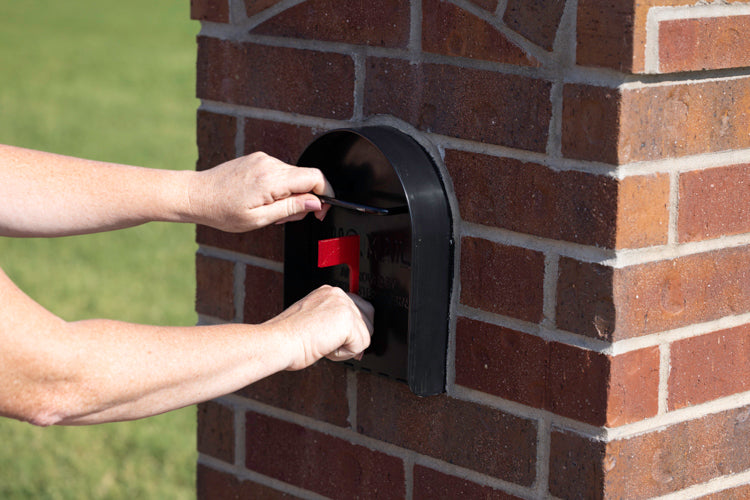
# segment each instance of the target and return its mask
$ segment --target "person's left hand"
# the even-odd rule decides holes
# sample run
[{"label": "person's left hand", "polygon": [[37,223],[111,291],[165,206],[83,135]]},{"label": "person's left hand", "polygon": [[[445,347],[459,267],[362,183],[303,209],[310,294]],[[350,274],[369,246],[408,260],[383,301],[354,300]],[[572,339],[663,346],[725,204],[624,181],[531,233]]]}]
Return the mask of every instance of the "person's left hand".
[{"label": "person's left hand", "polygon": [[272,224],[302,219],[307,213],[314,212],[316,217],[322,220],[330,206],[322,203],[315,194],[333,196],[333,189],[320,170],[289,165],[264,153],[259,152],[229,161],[211,169],[197,173],[190,187],[190,208],[195,222],[229,232],[245,232]]}]

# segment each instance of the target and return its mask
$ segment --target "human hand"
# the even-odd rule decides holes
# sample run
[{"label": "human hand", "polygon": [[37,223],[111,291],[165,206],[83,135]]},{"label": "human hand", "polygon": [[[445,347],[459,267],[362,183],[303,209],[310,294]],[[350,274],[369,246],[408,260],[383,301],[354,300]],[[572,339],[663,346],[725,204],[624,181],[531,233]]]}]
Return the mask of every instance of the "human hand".
[{"label": "human hand", "polygon": [[266,324],[282,330],[291,342],[289,370],[299,370],[311,365],[323,357],[337,362],[353,358],[360,359],[363,352],[369,346],[373,328],[374,311],[372,305],[357,295],[348,294],[339,288],[324,285],[291,306],[278,316],[270,320]]},{"label": "human hand", "polygon": [[307,213],[314,212],[316,217],[322,220],[330,206],[321,202],[314,194],[333,196],[333,189],[319,170],[289,165],[264,153],[259,152],[229,161],[206,171],[197,172],[189,188],[190,207],[195,222],[230,232],[245,232],[272,224],[302,219]]}]

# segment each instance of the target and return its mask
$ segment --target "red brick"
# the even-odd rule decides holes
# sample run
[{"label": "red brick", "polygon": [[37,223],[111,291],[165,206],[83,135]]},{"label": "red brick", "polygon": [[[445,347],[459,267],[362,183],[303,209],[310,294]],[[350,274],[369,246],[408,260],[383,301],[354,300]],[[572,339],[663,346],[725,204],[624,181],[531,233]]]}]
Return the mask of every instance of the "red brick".
[{"label": "red brick", "polygon": [[670,181],[669,174],[654,174],[650,175],[626,177],[618,182],[617,205],[617,230],[615,248],[636,248],[666,244],[668,242]]},{"label": "red brick", "polygon": [[495,12],[499,3],[498,0],[468,0],[472,3],[490,12]]},{"label": "red brick", "polygon": [[588,439],[582,436],[570,433],[553,430],[551,434],[549,472],[549,492],[556,497],[568,500],[587,499],[599,499],[610,498],[604,496],[604,464],[606,456],[606,444],[600,441]]},{"label": "red brick", "polygon": [[336,119],[345,119],[351,117],[353,109],[354,77],[354,64],[351,57],[339,54],[318,52],[310,50],[270,46],[221,40],[198,36],[197,93],[198,98],[250,106]]},{"label": "red brick", "polygon": [[349,408],[346,392],[347,388],[347,369],[343,364],[321,361],[304,370],[292,372],[280,372],[257,382],[241,390],[240,395],[279,408],[344,427],[348,426]]},{"label": "red brick", "polygon": [[564,86],[563,94],[562,152],[565,157],[604,162],[614,164],[618,163],[619,121],[621,102],[620,90],[581,84],[569,84]]},{"label": "red brick", "polygon": [[472,237],[462,238],[461,259],[461,303],[468,306],[532,322],[538,322],[542,320],[544,268],[544,257],[542,253],[526,249],[508,246]]},{"label": "red brick", "polygon": [[564,10],[565,2],[557,0],[509,0],[503,19],[509,27],[548,51],[552,50],[558,27]]},{"label": "red brick", "polygon": [[505,158],[451,150],[446,150],[444,162],[450,173],[459,203],[460,213],[463,220],[543,237],[611,248],[630,248],[667,243],[668,219],[669,178],[667,174],[630,177],[619,181],[610,177],[572,171],[557,172],[541,165]]},{"label": "red brick", "polygon": [[555,342],[547,342],[534,336],[459,317],[456,345],[456,383],[462,385],[594,425],[618,426],[655,416],[658,409],[658,389],[659,357],[658,349],[652,348],[634,351],[614,357]]},{"label": "red brick", "polygon": [[250,153],[257,151],[262,151],[294,166],[304,150],[313,140],[317,134],[313,129],[303,126],[258,119],[245,118],[245,152]]},{"label": "red brick", "polygon": [[745,500],[750,498],[750,485],[745,485],[734,488],[730,488],[716,493],[698,497],[698,500]]},{"label": "red brick", "polygon": [[452,56],[486,60],[523,66],[540,66],[539,62],[510,41],[492,25],[461,8],[446,2],[435,0],[426,0],[423,4],[422,35],[422,47],[424,51]]},{"label": "red brick", "polygon": [[468,480],[436,471],[416,464],[414,471],[414,477],[413,496],[414,500],[425,500],[456,498],[494,500],[512,500],[520,498],[488,486],[481,485]]},{"label": "red brick", "polygon": [[579,65],[605,67],[627,72],[633,70],[633,55],[634,45],[633,36],[635,21],[635,0],[624,1],[618,0],[578,0],[576,25],[577,29],[576,60]]},{"label": "red brick", "polygon": [[406,385],[378,376],[358,373],[357,425],[358,431],[377,440],[383,441],[466,468],[516,483],[529,486],[534,482],[535,473],[537,429],[535,422],[511,415],[480,405],[453,399],[443,395],[420,398],[411,393]]},{"label": "red brick", "polygon": [[283,261],[284,228],[280,225],[274,225],[244,233],[228,233],[204,226],[198,225],[196,238],[198,243],[219,248],[230,250],[279,262]]},{"label": "red brick", "polygon": [[230,321],[234,319],[235,311],[233,300],[234,272],[234,262],[227,261],[197,254],[196,259],[196,310],[199,314],[203,314]]},{"label": "red brick", "polygon": [[409,2],[405,0],[377,0],[369,2],[365,9],[361,3],[353,2],[341,2],[333,0],[308,0],[302,4],[289,8],[253,29],[250,33],[296,38],[395,48],[405,48],[409,40],[410,24],[410,9]]},{"label": "red brick", "polygon": [[197,170],[204,170],[236,158],[235,145],[235,138],[237,125],[235,117],[199,110],[197,116],[197,141],[199,157],[197,163]]},{"label": "red brick", "polygon": [[255,413],[247,413],[246,465],[249,469],[334,499],[368,498],[377,499],[398,499],[406,497],[404,463],[398,458],[298,425]]},{"label": "red brick", "polygon": [[622,91],[586,85],[566,85],[564,91],[562,139],[562,151],[566,157],[618,164],[661,159],[750,147],[750,135],[746,132],[750,125],[750,77],[642,87]]},{"label": "red brick", "polygon": [[260,324],[283,312],[283,273],[254,266],[246,266],[244,312],[243,319],[245,323],[254,324]]},{"label": "red brick", "polygon": [[216,402],[209,401],[198,405],[197,418],[197,446],[198,452],[206,454],[233,465],[235,452],[234,413],[232,409]]},{"label": "red brick", "polygon": [[616,272],[614,290],[618,313],[616,333],[613,337],[617,340],[676,328],[717,319],[728,316],[750,312],[750,254],[747,247],[738,247],[687,256],[672,260],[662,261],[620,269]]},{"label": "red brick", "polygon": [[733,165],[733,166],[688,172],[680,175],[678,234],[680,242],[697,241],[729,235],[750,232],[750,164]]},{"label": "red brick", "polygon": [[659,41],[659,72],[696,71],[750,66],[750,41],[746,35],[750,30],[750,15],[668,20],[660,22],[658,27]]},{"label": "red brick", "polygon": [[710,415],[630,438],[610,442],[607,446],[607,456],[604,461],[606,498],[651,498],[676,491],[720,477],[745,471],[750,468],[750,456],[746,444],[750,438],[750,408],[744,407]]},{"label": "red brick", "polygon": [[614,270],[606,266],[579,262],[564,258],[560,260],[557,308],[557,323],[560,328],[588,336],[614,341],[705,322],[750,311],[750,254],[745,246],[686,256],[677,259],[653,262]]},{"label": "red brick", "polygon": [[276,4],[280,3],[281,0],[244,0],[246,15],[249,17],[251,17],[262,12],[268,8]]},{"label": "red brick", "polygon": [[538,408],[546,408],[548,376],[550,358],[549,344],[540,338],[498,326],[470,319],[459,317],[456,328],[456,343],[455,382],[460,385]]},{"label": "red brick", "polygon": [[233,475],[215,470],[203,465],[199,464],[197,470],[196,494],[197,500],[237,500],[242,499],[265,500],[294,499],[300,498],[248,480],[240,479]]},{"label": "red brick", "polygon": [[551,111],[550,98],[550,82],[517,75],[508,75],[495,72],[437,64],[413,63],[409,61],[374,58],[368,58],[364,107],[365,115],[389,114],[408,122],[421,130],[487,143],[544,152],[546,148]]},{"label": "red brick", "polygon": [[750,136],[747,132],[750,126],[750,78],[741,78],[643,87],[623,92],[621,104],[619,158],[621,163],[676,157],[750,147]]},{"label": "red brick", "polygon": [[190,11],[191,19],[202,21],[207,21],[223,23],[229,22],[229,0],[191,0],[190,5]]},{"label": "red brick", "polygon": [[616,315],[615,302],[613,294],[614,270],[610,267],[591,263],[587,263],[564,257],[559,260],[558,275],[556,317],[556,323],[559,328],[587,336],[609,341],[613,340],[616,324]]},{"label": "red brick", "polygon": [[655,416],[658,410],[659,352],[657,348],[642,349],[615,356],[610,356],[556,342],[547,342],[537,337],[465,318],[458,318],[456,338],[456,383],[468,387],[594,425],[618,426]]},{"label": "red brick", "polygon": [[671,345],[671,367],[669,379],[669,406],[671,410],[698,404],[718,398],[750,390],[750,324],[734,328],[678,341]]},{"label": "red brick", "polygon": [[598,499],[634,498],[650,498],[667,494],[719,477],[746,471],[750,466],[750,456],[746,444],[750,438],[750,407],[743,407],[722,412],[630,437],[612,441],[608,443],[561,431],[552,431],[550,450],[550,493],[558,498],[571,499],[587,498]]}]

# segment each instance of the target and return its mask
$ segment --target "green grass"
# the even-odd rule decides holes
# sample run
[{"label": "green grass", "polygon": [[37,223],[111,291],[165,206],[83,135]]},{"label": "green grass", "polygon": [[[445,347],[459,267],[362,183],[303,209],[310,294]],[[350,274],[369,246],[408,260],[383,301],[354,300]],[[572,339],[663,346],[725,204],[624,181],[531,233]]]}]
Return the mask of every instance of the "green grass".
[{"label": "green grass", "polygon": [[[3,0],[0,9],[0,142],[75,156],[159,168],[192,169],[196,160],[194,77],[196,23],[189,20],[188,0],[106,2],[91,0]],[[0,265],[26,293],[57,314],[68,320],[103,317],[153,324],[194,325],[193,303],[194,285],[193,255],[195,251],[193,227],[185,225],[151,224],[128,230],[97,235],[54,239],[0,239]],[[155,498],[194,498],[195,410],[191,408],[146,420],[81,428],[40,428],[0,418],[0,499]]]}]

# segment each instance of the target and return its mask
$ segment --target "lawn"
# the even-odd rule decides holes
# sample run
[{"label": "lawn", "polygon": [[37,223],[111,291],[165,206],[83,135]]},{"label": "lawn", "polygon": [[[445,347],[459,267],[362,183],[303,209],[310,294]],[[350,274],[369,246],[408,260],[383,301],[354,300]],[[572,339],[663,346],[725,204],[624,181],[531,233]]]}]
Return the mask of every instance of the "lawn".
[{"label": "lawn", "polygon": [[[159,168],[192,169],[196,160],[194,78],[195,36],[200,26],[189,19],[188,0],[106,2],[91,0],[3,0],[0,9],[0,142],[82,157]],[[149,224],[138,228],[92,236],[52,239],[0,239],[0,265],[31,297],[67,320],[104,317],[144,323],[186,325],[194,324],[194,228],[187,225]],[[138,422],[75,428],[41,428],[0,418],[0,499],[159,498],[194,498],[195,430],[194,407]]]}]

